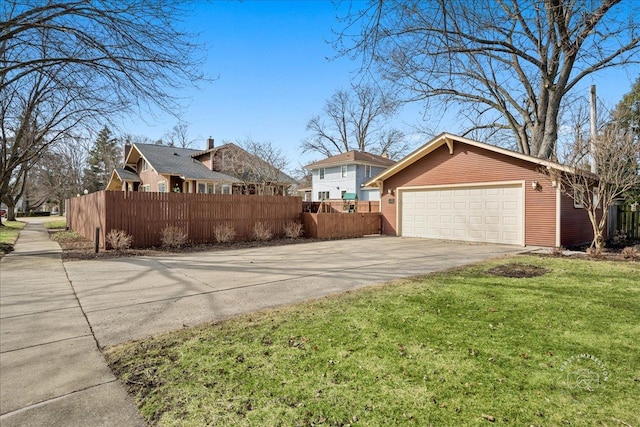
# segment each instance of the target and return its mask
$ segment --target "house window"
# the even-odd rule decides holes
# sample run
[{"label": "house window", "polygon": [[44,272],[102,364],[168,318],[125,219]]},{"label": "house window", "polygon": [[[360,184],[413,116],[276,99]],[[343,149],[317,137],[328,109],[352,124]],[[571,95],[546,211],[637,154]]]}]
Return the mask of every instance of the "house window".
[{"label": "house window", "polygon": [[370,178],[372,177],[371,168],[371,166],[370,165],[366,165],[364,166],[365,170],[365,177]]},{"label": "house window", "polygon": [[207,183],[207,193],[212,194],[216,193],[215,192],[215,187],[213,183]]},{"label": "house window", "polygon": [[329,199],[329,191],[321,191],[319,192],[318,193],[318,199],[320,200],[324,200]]},{"label": "house window", "polygon": [[323,180],[325,177],[325,168],[321,168],[319,171],[319,179]]},{"label": "house window", "polygon": [[584,191],[581,189],[576,188],[575,190],[574,188],[574,198],[573,196],[574,202],[574,208],[583,208],[584,206]]},{"label": "house window", "polygon": [[198,183],[198,193],[205,193],[206,191],[206,184],[204,183]]},{"label": "house window", "polygon": [[348,192],[346,190],[342,190],[341,193],[341,199],[344,199],[344,195]]},{"label": "house window", "polygon": [[221,194],[231,194],[231,186],[229,185],[222,185],[222,190]]},{"label": "house window", "polygon": [[166,192],[166,182],[159,182],[158,185],[158,192],[162,193]]},{"label": "house window", "polygon": [[148,164],[144,158],[142,158],[141,161],[141,167],[142,171],[147,171],[149,168]]},{"label": "house window", "polygon": [[147,185],[143,185],[139,188],[142,189],[139,191],[144,192],[150,192],[150,186],[148,183]]},{"label": "house window", "polygon": [[347,177],[347,169],[348,171],[347,165],[342,165],[341,168],[341,177]]}]

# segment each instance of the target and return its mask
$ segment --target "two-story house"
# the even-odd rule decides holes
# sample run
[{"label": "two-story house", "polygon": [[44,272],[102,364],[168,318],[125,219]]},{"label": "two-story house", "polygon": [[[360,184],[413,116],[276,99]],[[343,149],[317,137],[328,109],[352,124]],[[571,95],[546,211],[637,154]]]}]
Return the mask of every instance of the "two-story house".
[{"label": "two-story house", "polygon": [[380,201],[379,189],[375,188],[364,188],[363,184],[393,165],[394,161],[388,158],[365,152],[353,150],[304,166],[312,175],[312,201],[343,199],[347,194],[351,199],[354,194],[358,200],[367,201]]}]

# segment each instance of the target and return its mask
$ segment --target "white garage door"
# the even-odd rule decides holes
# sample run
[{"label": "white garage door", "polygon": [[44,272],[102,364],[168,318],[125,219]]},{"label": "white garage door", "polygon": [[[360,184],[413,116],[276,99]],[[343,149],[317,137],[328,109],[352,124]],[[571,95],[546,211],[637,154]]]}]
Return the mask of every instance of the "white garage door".
[{"label": "white garage door", "polygon": [[447,188],[412,190],[401,190],[401,232],[402,236],[512,244],[523,245],[523,208],[522,185],[453,188]]}]

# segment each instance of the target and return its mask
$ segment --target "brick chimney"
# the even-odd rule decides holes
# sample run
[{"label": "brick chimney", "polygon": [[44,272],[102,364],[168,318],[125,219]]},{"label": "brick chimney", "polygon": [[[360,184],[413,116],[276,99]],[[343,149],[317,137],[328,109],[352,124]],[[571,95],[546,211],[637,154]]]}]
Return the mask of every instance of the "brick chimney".
[{"label": "brick chimney", "polygon": [[207,140],[207,149],[213,149],[215,144],[214,143],[214,139],[211,137],[210,136]]},{"label": "brick chimney", "polygon": [[125,163],[128,155],[131,150],[132,146],[131,144],[127,142],[127,143],[124,144],[124,149],[123,156],[124,154],[123,160],[123,164]]}]

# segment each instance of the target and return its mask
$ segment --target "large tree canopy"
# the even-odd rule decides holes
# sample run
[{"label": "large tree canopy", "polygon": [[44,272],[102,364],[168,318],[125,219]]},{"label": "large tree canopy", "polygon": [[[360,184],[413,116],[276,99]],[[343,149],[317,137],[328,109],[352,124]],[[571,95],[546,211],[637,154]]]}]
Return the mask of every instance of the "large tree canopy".
[{"label": "large tree canopy", "polygon": [[[364,55],[367,70],[373,70],[398,86],[398,92],[407,94],[407,99],[427,101],[431,107],[454,107],[466,133],[482,130],[497,139],[509,130],[520,152],[543,158],[551,157],[557,139],[560,116],[566,95],[585,77],[603,69],[637,63],[640,59],[640,6],[636,0],[428,0],[371,0],[367,8],[348,15],[344,20],[345,27],[337,41],[337,47],[343,54]],[[431,115],[440,109],[430,108]]]},{"label": "large tree canopy", "polygon": [[307,131],[311,132],[311,136],[305,139],[300,146],[304,152],[318,153],[327,157],[353,150],[365,151],[394,158],[400,158],[407,152],[409,147],[403,132],[398,129],[389,126],[389,121],[397,114],[399,107],[397,99],[388,92],[375,85],[355,85],[349,90],[337,90],[326,102],[321,115],[315,115],[307,122]]},{"label": "large tree canopy", "polygon": [[85,134],[99,123],[110,122],[117,116],[147,112],[156,107],[174,113],[180,109],[177,89],[194,83],[202,77],[199,72],[201,49],[192,42],[193,37],[180,29],[180,19],[186,14],[185,3],[165,0],[102,1],[72,0],[5,0],[0,5],[0,138],[2,143],[0,161],[0,198],[7,203],[19,196],[15,190],[38,158],[53,144],[74,135]]}]

